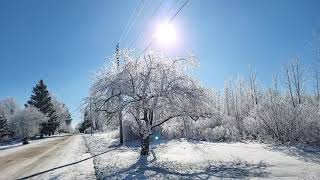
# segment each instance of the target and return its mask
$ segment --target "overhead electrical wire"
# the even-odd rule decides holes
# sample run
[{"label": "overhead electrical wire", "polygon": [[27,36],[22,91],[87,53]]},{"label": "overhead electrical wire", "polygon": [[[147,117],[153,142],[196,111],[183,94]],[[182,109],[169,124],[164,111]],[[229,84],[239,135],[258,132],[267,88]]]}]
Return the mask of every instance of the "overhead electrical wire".
[{"label": "overhead electrical wire", "polygon": [[122,32],[120,37],[118,43],[121,43],[123,39],[123,34],[124,36],[125,31],[129,25],[136,11],[141,0],[139,0],[136,5],[132,13],[131,14],[131,15],[125,27]]},{"label": "overhead electrical wire", "polygon": [[170,13],[168,12],[172,13],[170,12],[175,12],[175,9],[177,9],[181,6],[179,6],[179,1],[177,0],[173,1],[172,2],[168,8],[168,11],[166,12]]},{"label": "overhead electrical wire", "polygon": [[[171,24],[174,19],[181,11],[187,4],[190,0],[186,0],[186,1],[179,9],[171,18],[168,23]],[[146,50],[150,48],[154,41],[154,39],[153,37],[147,47],[143,50],[141,54],[145,52]]]},{"label": "overhead electrical wire", "polygon": [[[153,19],[161,8],[165,1],[166,0],[162,0],[160,4],[158,6],[153,12],[150,18],[152,21]],[[134,40],[130,43],[129,47],[133,47],[133,46],[138,40],[141,36],[141,35],[145,33],[146,29],[143,29],[143,30],[139,32],[139,33]]]},{"label": "overhead electrical wire", "polygon": [[138,13],[135,17],[129,28],[123,38],[122,41],[126,39],[127,36],[131,30],[135,23],[137,19],[137,16],[138,18],[144,8],[146,3],[145,4],[146,1],[147,0],[143,1],[142,7],[140,9]]},{"label": "overhead electrical wire", "polygon": [[169,22],[170,24],[173,20],[179,13],[187,4],[190,0],[187,0],[180,8],[174,15],[170,20]]}]

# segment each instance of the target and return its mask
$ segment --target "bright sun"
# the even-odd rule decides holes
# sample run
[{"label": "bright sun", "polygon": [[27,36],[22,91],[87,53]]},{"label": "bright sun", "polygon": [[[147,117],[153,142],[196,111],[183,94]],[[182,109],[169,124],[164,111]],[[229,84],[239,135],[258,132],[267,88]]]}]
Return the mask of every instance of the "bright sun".
[{"label": "bright sun", "polygon": [[158,43],[166,45],[169,45],[175,43],[176,39],[176,32],[174,26],[171,24],[165,23],[167,24],[158,24],[155,34],[155,38],[157,39]]}]

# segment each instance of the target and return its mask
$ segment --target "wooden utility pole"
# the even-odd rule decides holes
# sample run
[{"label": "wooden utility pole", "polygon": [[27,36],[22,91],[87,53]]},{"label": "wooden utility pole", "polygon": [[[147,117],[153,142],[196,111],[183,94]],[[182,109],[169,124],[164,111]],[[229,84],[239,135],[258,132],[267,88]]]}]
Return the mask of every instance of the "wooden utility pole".
[{"label": "wooden utility pole", "polygon": [[[120,109],[118,113],[119,123],[119,129],[120,145],[124,144],[123,143],[123,133],[122,118],[122,107],[120,107]],[[116,53],[117,65],[119,71],[120,61],[119,46],[119,42],[116,47]],[[117,105],[121,106],[121,96],[119,96],[118,98],[118,102],[119,104]],[[120,92],[120,89],[119,90]]]},{"label": "wooden utility pole", "polygon": [[89,117],[91,122],[90,127],[91,125],[91,137],[93,133],[93,125],[92,112],[91,102],[92,104],[91,100],[91,96],[89,99]]}]

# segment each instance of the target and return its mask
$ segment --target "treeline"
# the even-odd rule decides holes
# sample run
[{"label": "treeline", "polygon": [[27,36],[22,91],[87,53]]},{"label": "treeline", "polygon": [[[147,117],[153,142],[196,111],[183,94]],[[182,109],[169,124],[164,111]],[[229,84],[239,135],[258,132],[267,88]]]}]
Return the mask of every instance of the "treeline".
[{"label": "treeline", "polygon": [[24,144],[27,144],[29,139],[36,136],[40,136],[41,138],[45,135],[50,136],[55,134],[56,132],[61,133],[69,133],[72,131],[71,124],[72,120],[71,115],[67,107],[63,103],[58,101],[47,89],[47,87],[41,79],[33,89],[32,94],[29,101],[25,104],[23,108],[20,107],[13,98],[10,98],[0,101],[0,137],[2,141],[7,141],[18,138],[22,139]]},{"label": "treeline", "polygon": [[[201,87],[191,79],[188,83],[189,75],[175,76],[187,73],[180,69],[186,69],[180,64],[171,64],[182,60],[151,54],[146,54],[144,59],[135,58],[131,53],[120,56],[128,59],[119,65],[115,55],[111,64],[98,71],[91,89],[91,95],[87,100],[87,104],[84,110],[84,121],[77,127],[82,131],[89,130],[102,131],[120,128],[120,134],[123,125],[123,132],[124,138],[145,138],[140,134],[145,134],[149,137],[156,133],[163,138],[187,138],[199,140],[218,141],[229,141],[256,140],[266,142],[315,144],[320,145],[320,72],[315,68],[309,68],[301,64],[298,58],[294,58],[283,64],[281,72],[273,74],[272,83],[269,87],[264,87],[259,83],[256,73],[251,66],[249,76],[243,78],[239,76],[225,82],[225,86],[223,91],[210,90],[210,93],[202,94],[208,90]],[[172,118],[163,124],[161,120],[162,116]],[[160,120],[161,126],[151,125]],[[210,104],[210,111],[206,108]],[[189,97],[191,101],[186,101]]]},{"label": "treeline", "polygon": [[207,120],[201,119],[196,122],[185,119],[181,119],[175,122],[170,122],[161,128],[161,132],[166,136],[172,138],[185,137],[202,140],[223,141],[256,140],[271,142],[296,144],[294,143],[313,144],[320,145],[320,77],[319,71],[305,67],[301,64],[298,58],[294,58],[289,62],[283,63],[282,72],[274,74],[272,78],[272,85],[264,89],[258,82],[256,74],[252,68],[247,78],[236,77],[231,80],[226,80],[223,93],[216,91],[213,93],[215,101],[213,107],[216,112],[215,116]]}]

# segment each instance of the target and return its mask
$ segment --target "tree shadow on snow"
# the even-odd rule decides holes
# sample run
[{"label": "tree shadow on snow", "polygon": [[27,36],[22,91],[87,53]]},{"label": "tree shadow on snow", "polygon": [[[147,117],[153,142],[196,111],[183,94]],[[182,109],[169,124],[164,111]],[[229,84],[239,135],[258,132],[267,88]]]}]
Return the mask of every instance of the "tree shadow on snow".
[{"label": "tree shadow on snow", "polygon": [[295,157],[300,160],[307,162],[310,162],[320,164],[320,148],[318,147],[314,147],[314,148],[310,146],[311,147],[303,146],[293,146],[277,145],[274,145],[266,147],[266,149],[283,153],[289,156],[291,156]]},{"label": "tree shadow on snow", "polygon": [[50,169],[48,169],[48,170],[33,174],[25,177],[19,178],[19,180],[28,179],[38,176],[43,174],[48,173],[52,171],[66,167],[73,165],[75,165],[84,161],[86,161],[90,159],[94,159],[92,158],[102,155],[111,151],[115,149],[116,148],[112,148],[108,149],[108,150],[98,154],[92,156],[81,160],[77,161],[67,164],[63,165]]},{"label": "tree shadow on snow", "polygon": [[132,165],[128,168],[123,169],[111,174],[97,178],[100,179],[149,179],[147,178],[156,179],[200,179],[202,180],[209,179],[214,177],[219,178],[230,178],[241,179],[251,177],[268,177],[270,173],[266,171],[267,165],[266,163],[262,162],[255,164],[244,161],[237,159],[233,161],[229,162],[216,162],[212,163],[205,168],[200,171],[192,172],[188,171],[188,167],[184,167],[178,164],[161,164],[153,163],[155,159],[154,158],[151,162],[147,160],[147,156],[140,156],[137,162]]}]

